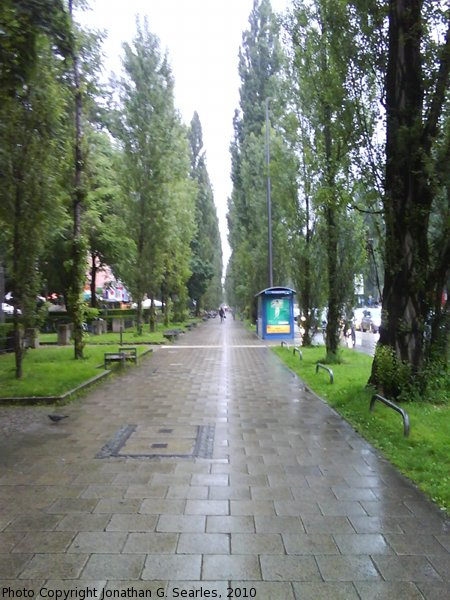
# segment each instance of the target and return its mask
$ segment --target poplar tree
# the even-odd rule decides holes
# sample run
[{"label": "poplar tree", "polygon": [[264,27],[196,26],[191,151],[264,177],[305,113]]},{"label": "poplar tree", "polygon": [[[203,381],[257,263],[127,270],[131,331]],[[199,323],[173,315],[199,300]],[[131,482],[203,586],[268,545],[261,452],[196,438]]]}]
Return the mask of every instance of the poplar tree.
[{"label": "poplar tree", "polygon": [[64,155],[63,120],[67,99],[61,81],[63,77],[61,57],[67,56],[70,45],[70,34],[62,4],[43,1],[32,2],[3,2],[0,7],[0,215],[3,241],[7,250],[6,263],[14,301],[15,365],[16,378],[21,378],[24,349],[23,328],[33,327],[40,281],[38,269],[38,260],[59,205],[61,180],[61,154]]},{"label": "poplar tree", "polygon": [[[227,276],[227,288],[233,287],[233,295],[239,306],[245,310],[248,316],[256,317],[254,295],[268,285],[268,253],[265,150],[265,110],[266,100],[277,96],[277,81],[281,65],[281,50],[278,38],[278,26],[269,0],[255,0],[249,20],[249,29],[244,32],[239,56],[240,94],[240,110],[235,111],[234,124],[234,138],[231,145],[232,175],[233,187],[228,210],[229,241],[232,251]],[[282,278],[282,260],[277,264],[275,259],[275,280]],[[280,223],[282,219],[273,214],[273,223]]]},{"label": "poplar tree", "polygon": [[192,118],[188,134],[191,157],[191,176],[197,187],[195,213],[196,234],[191,243],[192,254],[191,265],[192,274],[188,284],[190,296],[196,303],[196,314],[199,315],[202,308],[209,309],[217,308],[222,300],[221,280],[222,270],[222,252],[219,228],[212,187],[207,169],[205,152],[203,146],[203,139],[201,123],[197,111]]},{"label": "poplar tree", "polygon": [[[130,239],[130,252],[120,267],[121,278],[126,284],[137,304],[137,316],[138,332],[142,332],[142,302],[145,295],[154,300],[159,294],[164,281],[176,271],[181,258],[175,250],[180,237],[189,244],[193,234],[190,220],[187,221],[187,231],[182,228],[180,222],[180,203],[185,202],[190,206],[191,198],[188,181],[188,154],[186,135],[174,106],[173,89],[173,80],[167,57],[161,51],[158,38],[149,31],[147,20],[142,24],[137,20],[137,31],[132,44],[124,44],[124,55],[123,64],[125,75],[119,86],[120,102],[117,113],[116,133],[123,151],[123,161],[121,177],[122,185],[126,199],[125,220]],[[189,254],[189,250],[183,245],[182,255]],[[151,326],[154,327],[154,309],[151,313]]]}]

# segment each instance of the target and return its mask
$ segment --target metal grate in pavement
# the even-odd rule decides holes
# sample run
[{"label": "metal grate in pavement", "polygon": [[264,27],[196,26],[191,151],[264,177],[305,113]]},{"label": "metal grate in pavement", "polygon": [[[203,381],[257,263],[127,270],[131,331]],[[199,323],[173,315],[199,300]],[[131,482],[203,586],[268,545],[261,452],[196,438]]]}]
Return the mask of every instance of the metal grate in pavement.
[{"label": "metal grate in pavement", "polygon": [[137,425],[128,424],[119,428],[111,439],[102,448],[95,457],[100,459],[112,457],[131,458],[212,458],[214,446],[215,427],[213,425],[183,426],[178,425],[169,427]]}]

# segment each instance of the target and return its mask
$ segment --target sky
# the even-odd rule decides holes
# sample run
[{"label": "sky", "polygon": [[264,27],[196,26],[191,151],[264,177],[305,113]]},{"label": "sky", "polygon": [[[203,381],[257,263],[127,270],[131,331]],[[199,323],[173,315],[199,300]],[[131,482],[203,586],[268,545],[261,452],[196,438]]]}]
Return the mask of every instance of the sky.
[{"label": "sky", "polygon": [[[150,31],[158,36],[163,50],[167,50],[175,82],[175,103],[185,124],[190,124],[194,111],[198,112],[202,126],[204,147],[209,175],[212,183],[221,233],[224,267],[229,259],[230,249],[228,245],[226,220],[227,200],[231,193],[229,146],[233,135],[232,123],[234,112],[239,106],[238,52],[242,42],[242,34],[248,27],[248,19],[253,6],[253,0],[88,0],[90,9],[78,15],[78,19],[83,25],[107,31],[107,37],[103,45],[106,78],[113,70],[117,76],[121,70],[122,42],[131,42],[134,36],[136,15],[147,15]],[[289,0],[271,0],[272,7],[275,12],[284,11],[289,4]]]}]

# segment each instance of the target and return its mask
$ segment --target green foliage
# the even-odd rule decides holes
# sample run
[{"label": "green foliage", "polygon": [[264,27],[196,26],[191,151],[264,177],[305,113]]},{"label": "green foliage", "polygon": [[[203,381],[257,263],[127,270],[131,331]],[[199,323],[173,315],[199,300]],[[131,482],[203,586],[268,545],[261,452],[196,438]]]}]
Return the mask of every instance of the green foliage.
[{"label": "green foliage", "polygon": [[382,392],[387,398],[394,399],[400,399],[410,392],[411,379],[412,373],[411,365],[399,359],[395,352],[391,347],[382,345],[377,345],[375,355],[374,366],[376,378]]},{"label": "green foliage", "polygon": [[215,308],[222,302],[221,278],[222,274],[222,254],[219,228],[212,187],[210,182],[206,164],[206,154],[203,148],[202,126],[198,115],[195,111],[188,133],[191,159],[191,176],[196,185],[195,216],[195,235],[191,243],[192,256],[190,264],[191,276],[188,283],[189,297],[196,301],[197,315],[202,308],[210,309]]},{"label": "green foliage", "polygon": [[[142,25],[137,21],[137,32],[132,45],[124,44],[124,66],[126,77],[120,81],[120,100],[115,127],[115,132],[123,148],[120,182],[125,200],[122,217],[127,231],[127,250],[117,261],[116,270],[132,294],[139,306],[146,293],[149,298],[173,295],[179,298],[184,297],[186,283],[189,278],[190,243],[194,233],[193,186],[189,178],[189,159],[186,132],[181,124],[174,106],[172,76],[167,58],[161,51],[159,41],[149,30],[147,21]],[[138,313],[138,325],[142,317]]]}]

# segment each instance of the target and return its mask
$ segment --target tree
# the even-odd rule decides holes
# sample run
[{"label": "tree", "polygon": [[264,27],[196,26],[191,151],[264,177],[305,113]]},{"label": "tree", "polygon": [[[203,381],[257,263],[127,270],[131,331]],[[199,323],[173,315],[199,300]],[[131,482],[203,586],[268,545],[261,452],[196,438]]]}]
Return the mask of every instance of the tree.
[{"label": "tree", "polygon": [[[236,111],[234,119],[234,137],[231,147],[233,187],[228,210],[229,241],[232,251],[227,277],[233,276],[226,285],[230,296],[230,285],[235,285],[232,294],[240,308],[245,310],[248,316],[255,318],[255,294],[268,285],[267,266],[268,247],[267,236],[263,232],[267,231],[265,146],[265,109],[266,99],[276,97],[281,61],[281,49],[278,39],[278,27],[269,0],[255,0],[249,20],[249,28],[243,35],[243,41],[239,56],[239,74],[241,79],[240,96],[240,111]],[[280,251],[275,262],[275,280],[283,278],[285,256]],[[274,223],[283,221],[274,217]]]},{"label": "tree", "polygon": [[[158,38],[149,31],[147,21],[142,25],[137,21],[137,32],[132,45],[124,44],[125,57],[123,62],[126,76],[120,83],[120,107],[115,132],[122,146],[124,160],[121,177],[126,200],[125,219],[131,242],[131,252],[120,268],[120,274],[138,305],[138,332],[142,331],[142,302],[146,293],[149,298],[156,298],[167,275],[168,264],[174,265],[168,259],[168,254],[172,252],[174,240],[181,228],[176,218],[179,213],[180,186],[187,176],[186,166],[188,162],[186,136],[174,106],[172,76],[166,56],[162,55]],[[190,242],[193,232],[184,230],[184,241]],[[181,261],[181,256],[175,256],[176,260]]]},{"label": "tree", "polygon": [[86,171],[87,188],[86,209],[82,217],[83,228],[86,233],[90,263],[90,283],[91,293],[90,304],[94,309],[97,305],[97,291],[96,280],[98,270],[107,264],[114,270],[115,266],[120,263],[120,258],[123,253],[127,253],[128,241],[128,236],[122,216],[122,209],[123,197],[119,182],[118,171],[121,156],[119,151],[114,147],[106,133],[100,132],[90,127],[87,132],[88,149],[86,158],[87,162]]},{"label": "tree", "polygon": [[[361,261],[361,231],[357,217],[348,210],[355,174],[351,164],[352,152],[361,138],[357,117],[357,101],[350,91],[351,67],[357,28],[354,20],[350,19],[346,1],[315,0],[309,4],[296,0],[288,27],[293,47],[292,66],[298,83],[296,89],[298,96],[290,99],[294,107],[293,120],[297,122],[302,193],[304,201],[303,224],[300,220],[300,232],[305,237],[300,247],[304,247],[305,273],[299,282],[306,287],[300,290],[306,301],[306,315],[310,325],[312,307],[310,301],[314,282],[311,276],[312,258],[312,233],[318,234],[325,251],[325,259],[322,263],[326,274],[328,314],[326,337],[327,360],[332,362],[338,359],[340,324],[346,305],[354,296],[353,282],[356,265]],[[353,221],[351,228],[346,225],[349,220]]]},{"label": "tree", "polygon": [[[429,324],[436,335],[443,317],[440,298],[448,281],[450,248],[448,232],[448,163],[449,133],[448,120],[449,98],[448,89],[450,66],[450,28],[446,22],[448,14],[440,3],[431,4],[422,0],[410,0],[406,2],[393,1],[389,3],[388,22],[387,68],[385,73],[386,115],[385,177],[383,203],[386,228],[383,301],[383,324],[380,335],[379,346],[373,365],[371,382],[380,387],[384,385],[386,393],[399,394],[400,388],[383,380],[379,369],[382,363],[381,354],[390,351],[397,365],[407,365],[413,377],[423,391],[426,382],[422,376],[426,361],[426,331]],[[443,207],[447,216],[447,222],[439,226],[433,217]],[[447,316],[443,338],[448,340],[449,325]],[[446,209],[441,201],[445,198]]]},{"label": "tree", "polygon": [[192,274],[188,283],[189,294],[196,304],[196,315],[199,316],[202,306],[209,309],[219,306],[222,299],[221,286],[222,256],[220,235],[212,188],[207,170],[205,152],[203,148],[203,141],[201,124],[197,111],[193,116],[188,134],[191,154],[191,176],[197,186],[195,213],[196,234],[191,243],[192,257],[190,266]]},{"label": "tree", "polygon": [[33,39],[34,63],[26,69],[26,81],[0,102],[0,154],[1,160],[0,215],[7,239],[6,245],[9,250],[7,261],[14,301],[14,314],[16,377],[22,378],[23,338],[23,327],[30,327],[34,324],[36,297],[39,291],[40,279],[37,267],[39,257],[55,216],[58,211],[61,185],[60,152],[64,145],[62,136],[66,99],[61,81],[60,65],[55,61],[50,41],[43,35],[36,34]]},{"label": "tree", "polygon": [[85,182],[83,180],[85,161],[83,143],[83,95],[80,62],[80,54],[73,11],[73,0],[69,0],[69,12],[73,34],[71,47],[72,75],[70,84],[73,97],[73,144],[74,148],[73,167],[73,182],[71,192],[73,223],[71,257],[70,269],[71,273],[68,294],[68,302],[67,309],[71,316],[73,323],[74,355],[75,359],[83,359],[83,324],[84,318],[82,293],[84,288],[86,247],[82,232],[82,222],[81,217],[86,198]]}]

